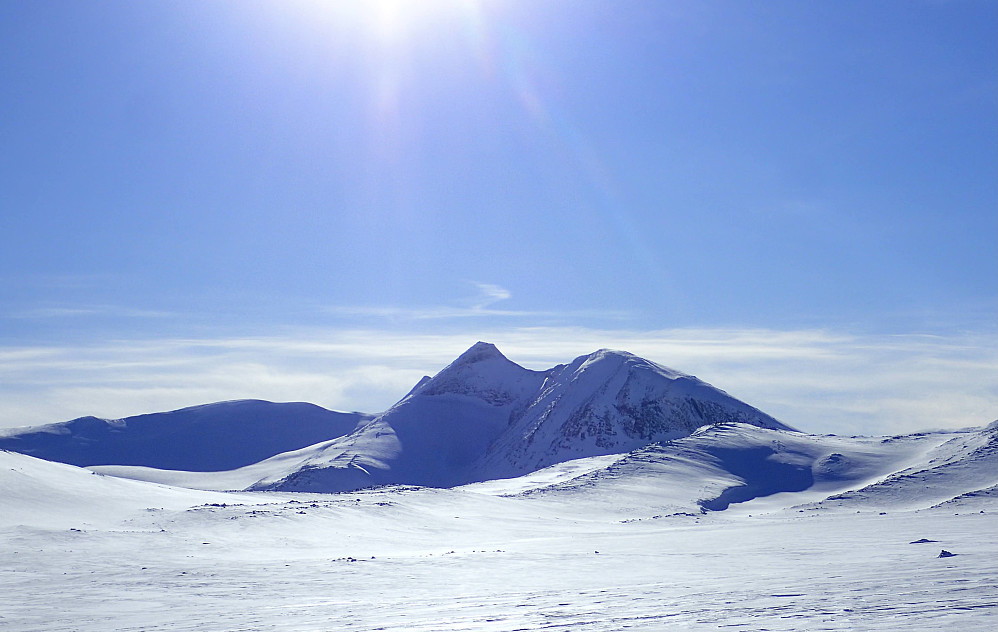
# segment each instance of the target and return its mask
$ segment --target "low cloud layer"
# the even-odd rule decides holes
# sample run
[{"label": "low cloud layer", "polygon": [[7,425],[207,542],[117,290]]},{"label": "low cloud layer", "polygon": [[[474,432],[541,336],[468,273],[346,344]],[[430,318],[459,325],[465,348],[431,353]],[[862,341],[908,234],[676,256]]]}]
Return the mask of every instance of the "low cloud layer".
[{"label": "low cloud layer", "polygon": [[129,340],[90,345],[0,348],[0,427],[43,424],[90,414],[113,418],[228,399],[257,398],[278,401],[309,401],[332,409],[380,412],[402,397],[424,374],[434,374],[477,340],[493,341],[512,360],[530,369],[545,369],[600,348],[623,349],[672,368],[695,375],[795,427],[810,432],[846,434],[895,434],[935,428],[981,425],[998,417],[998,351],[991,334],[963,334],[948,336],[863,336],[820,330],[776,331],[772,330],[698,329],[639,331],[557,327],[432,334],[371,330],[302,330],[289,335],[209,339]]}]

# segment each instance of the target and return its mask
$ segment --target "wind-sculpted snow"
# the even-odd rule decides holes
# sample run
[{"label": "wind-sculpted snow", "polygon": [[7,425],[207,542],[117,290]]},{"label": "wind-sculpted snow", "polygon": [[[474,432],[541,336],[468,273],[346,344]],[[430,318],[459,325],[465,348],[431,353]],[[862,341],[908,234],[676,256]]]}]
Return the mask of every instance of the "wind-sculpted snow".
[{"label": "wind-sculpted snow", "polygon": [[148,414],[113,420],[88,417],[40,427],[0,430],[0,447],[45,459],[81,466],[113,464],[142,466],[175,470],[210,471],[228,470],[254,463],[277,454],[305,447],[346,434],[373,417],[362,413],[339,413],[306,403],[276,403],[254,400],[239,400],[186,408],[170,412]]},{"label": "wind-sculpted snow", "polygon": [[946,503],[957,497],[986,499],[994,497],[994,490],[998,482],[998,427],[993,423],[980,431],[948,434],[924,433],[903,437],[882,438],[881,443],[894,449],[906,443],[925,443],[926,438],[945,437],[945,441],[933,444],[921,454],[919,459],[867,485],[834,495],[823,501],[822,506],[838,505],[875,507],[886,506],[921,507]]},{"label": "wind-sculpted snow", "polygon": [[[650,445],[602,462],[597,459],[583,459],[549,467],[516,480],[510,494],[570,496],[598,487],[611,494],[614,502],[637,507],[648,498],[643,494],[632,498],[633,490],[656,489],[656,499],[662,515],[724,511],[764,511],[791,507],[796,511],[851,509],[859,505],[868,509],[926,509],[959,499],[964,505],[988,501],[998,480],[998,457],[994,450],[994,432],[983,430],[930,433],[888,438],[824,436],[759,428],[741,423],[704,427],[688,437]],[[500,494],[504,488],[502,480],[477,485]],[[937,478],[911,476],[911,472],[930,472]],[[561,471],[578,472],[575,476],[560,476]],[[945,463],[937,457],[946,452]]]}]

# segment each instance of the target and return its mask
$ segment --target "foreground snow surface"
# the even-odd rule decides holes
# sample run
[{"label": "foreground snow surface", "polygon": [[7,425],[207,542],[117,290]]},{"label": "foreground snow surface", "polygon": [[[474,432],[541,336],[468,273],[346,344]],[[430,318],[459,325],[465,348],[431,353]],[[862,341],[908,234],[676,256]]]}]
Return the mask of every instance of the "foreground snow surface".
[{"label": "foreground snow surface", "polygon": [[[330,495],[196,491],[110,477],[17,454],[0,452],[0,629],[13,631],[202,630],[588,631],[645,630],[991,630],[998,624],[998,523],[993,493],[964,495],[934,507],[884,495],[886,505],[843,497],[832,503],[778,504],[779,495],[748,501],[719,512],[684,511],[682,498],[696,496],[697,489],[660,489],[661,479],[645,475],[571,486],[563,482],[612,463],[612,457],[568,464],[533,476],[452,489],[398,488]],[[957,555],[939,559],[941,548]]]}]

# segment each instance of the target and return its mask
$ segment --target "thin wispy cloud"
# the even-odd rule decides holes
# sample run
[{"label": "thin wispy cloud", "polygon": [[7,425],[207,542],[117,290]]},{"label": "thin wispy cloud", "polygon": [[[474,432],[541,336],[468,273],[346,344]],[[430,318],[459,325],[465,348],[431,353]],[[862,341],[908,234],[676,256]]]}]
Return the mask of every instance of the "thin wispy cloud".
[{"label": "thin wispy cloud", "polygon": [[6,314],[9,318],[30,320],[39,319],[68,318],[91,316],[102,314],[99,310],[91,308],[67,307],[51,307],[47,308],[36,308],[21,310],[16,310]]},{"label": "thin wispy cloud", "polygon": [[511,298],[512,295],[510,291],[498,285],[485,283],[474,283],[479,295],[472,299],[472,310],[483,310],[496,303]]},{"label": "thin wispy cloud", "polygon": [[632,318],[633,314],[620,310],[522,310],[500,309],[479,306],[461,307],[445,306],[427,307],[377,306],[353,305],[325,306],[322,311],[330,315],[345,318],[377,318],[392,321],[458,320],[475,318],[494,317],[515,319],[534,318],[557,320],[570,320],[582,318],[621,320]]},{"label": "thin wispy cloud", "polygon": [[75,306],[40,307],[25,309],[15,309],[4,314],[7,318],[23,320],[58,319],[65,319],[93,317],[142,318],[165,318],[176,317],[175,313],[171,312],[110,305],[81,305]]},{"label": "thin wispy cloud", "polygon": [[555,321],[564,321],[589,318],[596,319],[619,320],[630,318],[632,314],[622,310],[530,310],[504,309],[493,307],[498,303],[511,299],[513,295],[511,291],[497,284],[472,283],[474,290],[470,296],[455,300],[454,304],[430,306],[398,306],[346,305],[328,306],[323,309],[325,313],[343,318],[377,318],[395,322],[414,321],[431,321],[462,320],[475,318],[544,319]]},{"label": "thin wispy cloud", "polygon": [[430,334],[372,329],[304,329],[281,336],[121,341],[97,345],[0,348],[0,426],[33,425],[88,415],[118,417],[228,399],[257,398],[279,401],[309,401],[334,409],[379,412],[398,400],[425,374],[434,374],[478,339],[494,342],[510,359],[532,369],[546,369],[600,348],[618,348],[696,376],[804,431],[846,434],[895,434],[931,428],[979,425],[998,417],[998,387],[992,377],[998,370],[998,351],[989,333],[946,336],[862,336],[824,330],[692,329],[644,331],[557,327],[532,327]]}]

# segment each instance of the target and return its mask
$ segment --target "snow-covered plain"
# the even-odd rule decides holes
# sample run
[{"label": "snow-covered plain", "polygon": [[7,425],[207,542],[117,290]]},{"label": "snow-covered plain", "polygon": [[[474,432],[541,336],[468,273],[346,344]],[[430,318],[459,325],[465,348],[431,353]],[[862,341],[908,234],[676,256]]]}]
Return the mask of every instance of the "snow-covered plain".
[{"label": "snow-covered plain", "polygon": [[[49,631],[164,630],[572,630],[992,630],[998,623],[998,548],[996,428],[884,438],[826,437],[734,424],[702,429],[686,438],[620,455],[607,455],[560,463],[525,476],[446,489],[399,487],[335,494],[200,491],[112,477],[15,453],[0,452],[0,629]],[[943,548],[957,555],[939,559]]]}]

